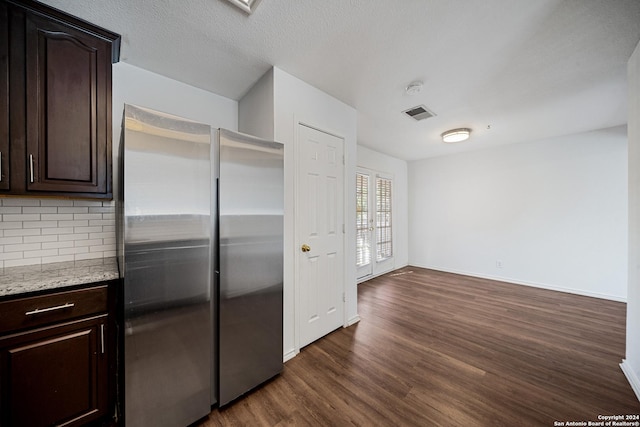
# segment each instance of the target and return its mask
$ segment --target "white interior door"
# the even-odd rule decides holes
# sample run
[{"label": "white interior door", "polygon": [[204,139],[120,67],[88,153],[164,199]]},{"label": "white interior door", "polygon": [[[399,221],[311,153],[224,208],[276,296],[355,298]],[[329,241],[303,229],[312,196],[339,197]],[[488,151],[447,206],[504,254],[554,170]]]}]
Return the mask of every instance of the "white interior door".
[{"label": "white interior door", "polygon": [[344,159],[344,140],[301,124],[298,126],[299,138],[299,163],[297,193],[297,232],[299,248],[297,252],[299,303],[299,346],[303,347],[343,325],[344,311]]}]

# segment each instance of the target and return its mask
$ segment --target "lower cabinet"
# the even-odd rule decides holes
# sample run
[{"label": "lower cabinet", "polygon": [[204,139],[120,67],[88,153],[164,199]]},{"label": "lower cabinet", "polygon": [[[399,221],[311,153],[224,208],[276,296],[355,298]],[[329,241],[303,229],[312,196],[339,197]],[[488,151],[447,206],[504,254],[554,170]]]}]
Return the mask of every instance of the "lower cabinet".
[{"label": "lower cabinet", "polygon": [[[20,331],[0,336],[0,426],[75,426],[106,423],[109,403],[109,361],[108,340],[109,317],[105,306],[104,312]],[[71,314],[78,303],[68,302],[60,306],[59,301],[66,293],[56,293],[53,303],[59,305],[47,307],[47,296],[42,296],[0,303],[0,310],[17,306],[23,314],[41,316],[36,322],[39,326],[43,317],[51,316],[60,317],[65,310]],[[84,291],[70,293],[64,301],[82,301]],[[34,300],[37,307],[25,312],[25,304]]]}]

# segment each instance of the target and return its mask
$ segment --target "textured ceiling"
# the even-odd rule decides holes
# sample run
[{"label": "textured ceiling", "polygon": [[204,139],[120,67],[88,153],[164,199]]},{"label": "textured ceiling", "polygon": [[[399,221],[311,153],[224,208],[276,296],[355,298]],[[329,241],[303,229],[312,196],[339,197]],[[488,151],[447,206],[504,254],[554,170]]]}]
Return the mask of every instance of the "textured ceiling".
[{"label": "textured ceiling", "polygon": [[[47,3],[123,35],[120,60],[238,101],[271,66],[276,66],[358,109],[358,144],[407,160],[610,127],[626,123],[626,63],[640,38],[640,0],[323,0],[262,0],[256,11],[249,16],[224,0],[43,0]],[[454,127],[472,127],[472,139],[462,144],[444,145],[439,134]],[[418,123],[400,112],[423,103],[438,116]],[[403,90],[413,79],[425,82],[421,93],[409,97]]]}]

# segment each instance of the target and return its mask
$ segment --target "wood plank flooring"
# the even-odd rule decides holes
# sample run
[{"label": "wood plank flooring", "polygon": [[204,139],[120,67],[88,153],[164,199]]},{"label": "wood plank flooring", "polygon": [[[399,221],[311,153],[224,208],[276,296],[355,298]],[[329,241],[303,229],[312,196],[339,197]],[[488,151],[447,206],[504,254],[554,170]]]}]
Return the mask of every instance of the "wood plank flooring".
[{"label": "wood plank flooring", "polygon": [[625,304],[609,301],[411,267],[405,268],[358,285],[361,322],[347,329],[341,329],[304,348],[298,356],[286,363],[283,374],[226,408],[214,410],[199,426],[553,426],[555,421],[598,421],[598,415],[640,414],[640,404],[619,367],[625,351]]}]

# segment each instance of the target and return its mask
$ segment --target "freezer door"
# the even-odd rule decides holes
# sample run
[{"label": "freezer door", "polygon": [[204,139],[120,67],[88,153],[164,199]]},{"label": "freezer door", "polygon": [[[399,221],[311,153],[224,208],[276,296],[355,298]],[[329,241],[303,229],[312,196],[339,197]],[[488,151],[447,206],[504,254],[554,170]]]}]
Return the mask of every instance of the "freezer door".
[{"label": "freezer door", "polygon": [[219,304],[219,400],[221,407],[282,371],[283,290],[283,227],[284,197],[283,144],[270,142],[220,129],[219,200],[219,276],[218,282]]},{"label": "freezer door", "polygon": [[212,335],[211,319],[212,271],[210,197],[211,191],[210,160],[211,130],[209,126],[126,104],[124,120],[121,172],[122,206],[118,208],[122,217],[118,219],[120,237],[123,241],[124,283],[123,296],[124,316],[124,411],[126,426],[183,426],[191,424],[210,412]]}]

